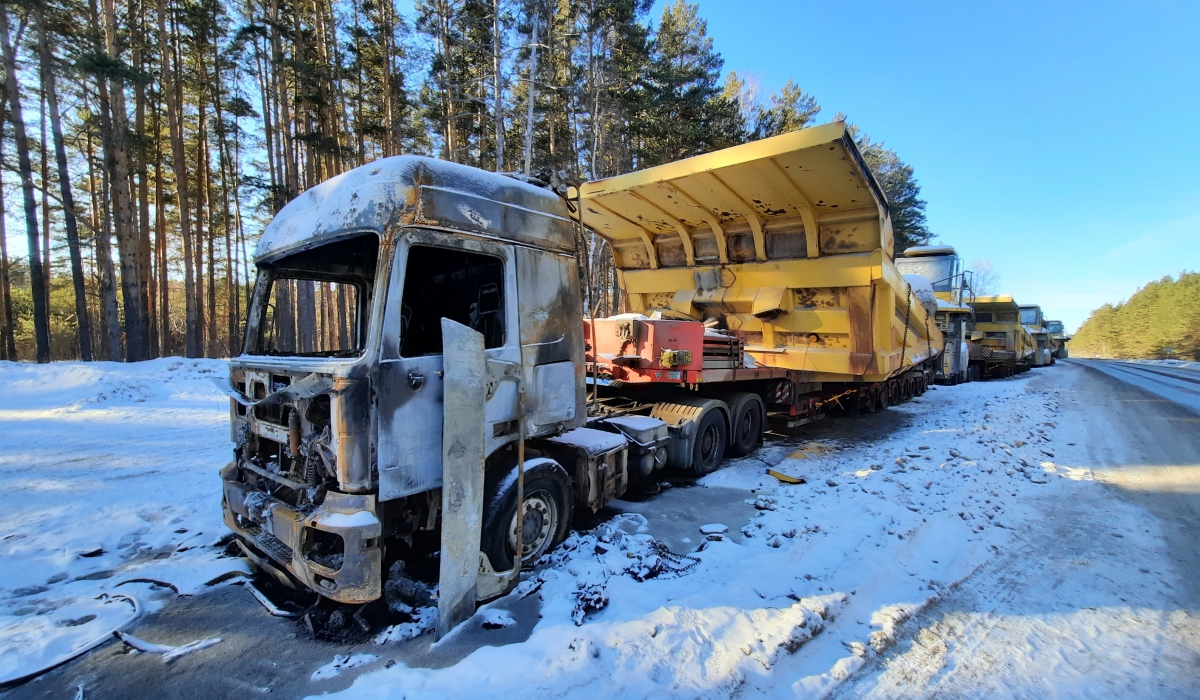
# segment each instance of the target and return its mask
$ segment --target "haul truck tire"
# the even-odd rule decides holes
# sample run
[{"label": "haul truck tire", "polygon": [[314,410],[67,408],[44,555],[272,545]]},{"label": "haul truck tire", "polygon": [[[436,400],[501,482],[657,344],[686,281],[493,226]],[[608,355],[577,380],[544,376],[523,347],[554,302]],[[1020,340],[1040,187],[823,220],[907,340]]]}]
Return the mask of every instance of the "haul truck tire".
[{"label": "haul truck tire", "polygon": [[738,457],[748,455],[756,449],[761,441],[763,432],[763,409],[760,397],[749,392],[736,392],[724,398],[729,407],[730,423],[730,430],[726,452],[731,456]]},{"label": "haul truck tire", "polygon": [[702,417],[698,423],[694,440],[691,470],[695,476],[704,476],[718,469],[722,463],[727,443],[728,436],[725,417],[719,409],[710,409]]},{"label": "haul truck tire", "polygon": [[[524,539],[523,566],[528,567],[566,538],[572,519],[573,500],[570,479],[563,467],[553,460],[542,458],[526,461],[524,487],[525,515],[522,533]],[[495,571],[504,571],[512,569],[516,548],[517,482],[517,470],[515,464],[505,469],[490,470],[485,479],[484,510],[481,538],[481,549],[488,557]]]}]

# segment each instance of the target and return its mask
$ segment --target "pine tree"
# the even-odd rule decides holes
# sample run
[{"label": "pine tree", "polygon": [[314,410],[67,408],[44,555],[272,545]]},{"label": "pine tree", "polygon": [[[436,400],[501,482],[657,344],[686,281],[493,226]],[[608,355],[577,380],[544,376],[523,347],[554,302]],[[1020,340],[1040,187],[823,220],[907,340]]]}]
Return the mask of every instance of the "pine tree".
[{"label": "pine tree", "polygon": [[[920,197],[921,189],[915,178],[914,168],[903,161],[894,150],[886,148],[883,142],[874,142],[854,125],[849,128],[866,162],[874,174],[888,200],[894,239],[894,252],[901,253],[909,247],[928,245],[934,235],[928,228],[925,211],[927,202]],[[845,119],[840,113],[836,119]]]},{"label": "pine tree", "polygon": [[753,138],[760,139],[787,133],[806,127],[812,122],[821,109],[815,98],[790,79],[782,89],[770,97],[769,105],[758,108],[754,121]]},{"label": "pine tree", "polygon": [[643,111],[630,129],[641,139],[638,150],[638,167],[645,167],[708,152],[740,143],[746,139],[745,125],[735,101],[723,94],[719,80],[723,62],[707,32],[707,23],[699,16],[698,5],[676,0],[665,7],[651,45],[651,57],[645,82],[646,100]]}]

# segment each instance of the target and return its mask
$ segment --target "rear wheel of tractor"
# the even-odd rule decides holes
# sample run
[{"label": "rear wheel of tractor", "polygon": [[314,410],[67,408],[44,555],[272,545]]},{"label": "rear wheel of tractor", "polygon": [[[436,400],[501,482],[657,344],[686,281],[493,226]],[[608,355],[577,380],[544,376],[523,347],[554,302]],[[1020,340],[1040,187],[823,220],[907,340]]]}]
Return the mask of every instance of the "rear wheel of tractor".
[{"label": "rear wheel of tractor", "polygon": [[[570,480],[565,470],[557,463],[545,458],[526,465],[524,488],[524,522],[521,531],[523,542],[522,567],[530,567],[542,556],[565,539],[570,527],[573,503]],[[497,469],[495,475],[488,473],[485,483],[481,550],[487,555],[496,572],[512,569],[516,549],[517,527],[517,484],[516,465],[506,469]]]},{"label": "rear wheel of tractor", "polygon": [[697,476],[703,476],[717,470],[722,463],[727,441],[727,430],[724,416],[719,409],[710,409],[701,419],[698,424],[693,446],[693,456],[691,468],[692,473]]},{"label": "rear wheel of tractor", "polygon": [[726,451],[731,456],[744,456],[753,452],[761,441],[763,432],[763,414],[761,401],[757,395],[745,392],[731,394],[726,400],[729,407],[731,428]]}]

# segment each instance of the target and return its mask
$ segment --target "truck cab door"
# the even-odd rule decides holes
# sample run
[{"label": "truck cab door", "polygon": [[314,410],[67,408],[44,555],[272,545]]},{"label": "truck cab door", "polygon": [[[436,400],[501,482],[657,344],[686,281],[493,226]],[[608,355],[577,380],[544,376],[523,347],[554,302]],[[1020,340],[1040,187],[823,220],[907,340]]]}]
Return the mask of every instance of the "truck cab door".
[{"label": "truck cab door", "polygon": [[[486,359],[520,365],[514,254],[513,246],[418,229],[409,229],[398,234],[384,319],[376,397],[378,441],[377,458],[381,502],[441,487],[442,483],[443,371],[441,318],[448,318],[484,335]],[[483,416],[487,454],[517,437],[517,388],[514,382],[501,382],[489,388]]]}]

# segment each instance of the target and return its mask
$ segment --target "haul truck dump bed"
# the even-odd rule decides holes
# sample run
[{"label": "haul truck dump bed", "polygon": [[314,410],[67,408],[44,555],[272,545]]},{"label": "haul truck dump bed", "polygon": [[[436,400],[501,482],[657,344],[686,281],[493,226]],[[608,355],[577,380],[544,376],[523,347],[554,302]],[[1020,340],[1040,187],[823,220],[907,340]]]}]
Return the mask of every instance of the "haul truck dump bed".
[{"label": "haul truck dump bed", "polygon": [[943,337],[932,317],[936,301],[921,302],[893,263],[893,237],[887,200],[842,122],[835,122],[620,176],[583,184],[580,189],[583,222],[611,244],[618,276],[631,313],[697,321],[738,335],[754,367],[780,371],[795,384],[796,397],[831,390],[837,385],[882,383],[919,367],[942,351]]}]

